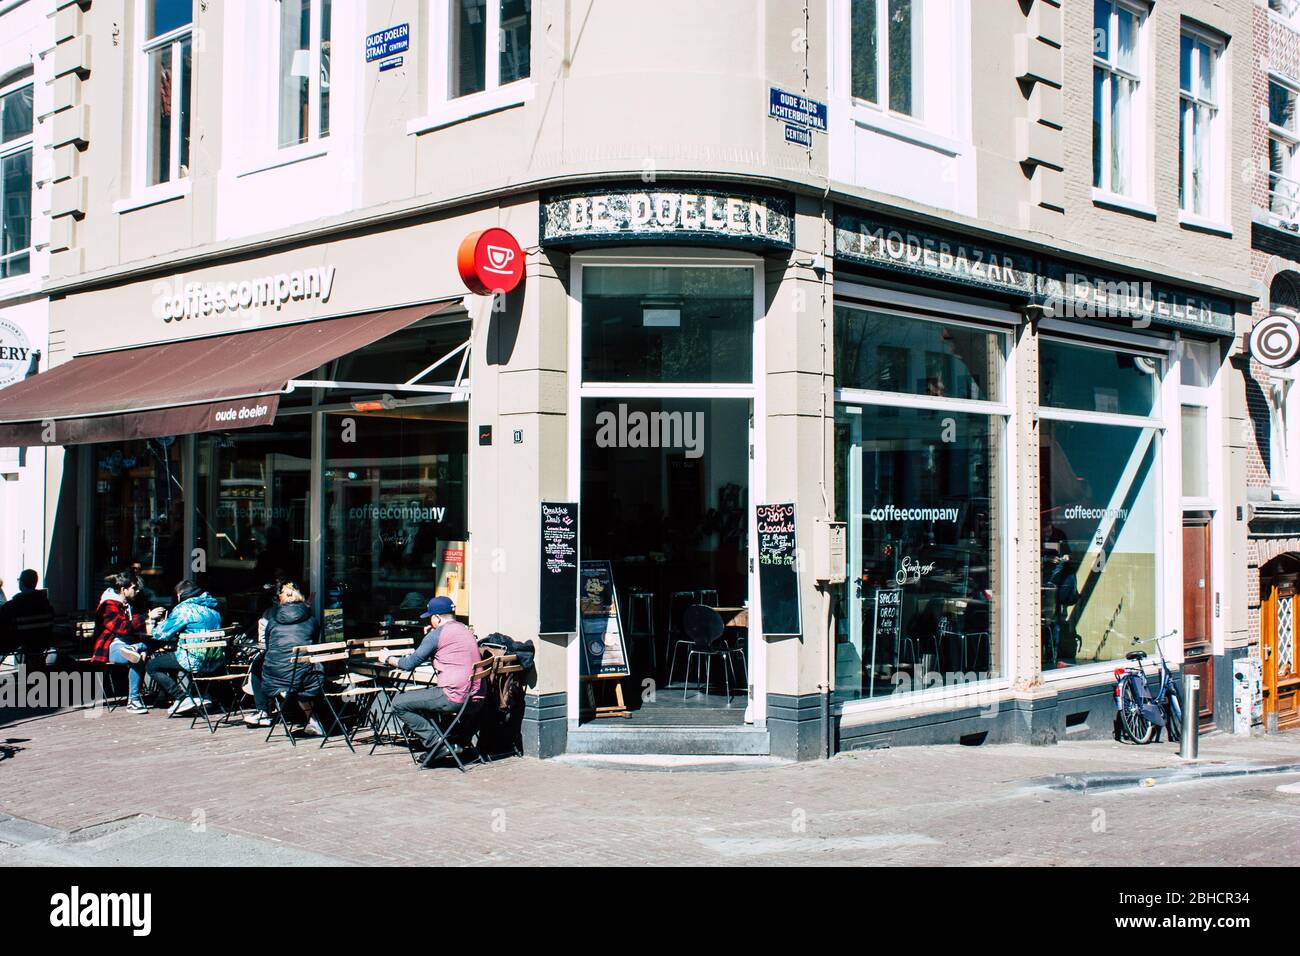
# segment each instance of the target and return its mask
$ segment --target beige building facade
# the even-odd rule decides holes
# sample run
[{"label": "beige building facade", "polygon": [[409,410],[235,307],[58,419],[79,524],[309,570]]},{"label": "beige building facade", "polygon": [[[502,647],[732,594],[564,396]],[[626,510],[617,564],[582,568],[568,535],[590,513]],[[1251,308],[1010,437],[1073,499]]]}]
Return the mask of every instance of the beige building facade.
[{"label": "beige building facade", "polygon": [[[626,4],[529,0],[397,0],[391,3],[54,1],[51,61],[50,381],[0,399],[0,429],[64,462],[45,520],[60,529],[61,610],[92,607],[107,571],[137,562],[161,599],[180,577],[199,576],[237,618],[259,614],[262,585],[280,572],[307,582],[327,634],[364,637],[409,618],[434,591],[450,594],[480,637],[495,632],[538,645],[522,726],[526,752],[759,753],[801,759],[893,743],[1063,739],[1112,733],[1114,668],[1135,648],[1202,678],[1204,721],[1233,727],[1232,661],[1247,651],[1246,390],[1235,364],[1252,307],[1250,189],[1234,174],[1252,159],[1252,4],[1211,2],[878,0]],[[571,503],[578,522],[572,628],[538,633],[556,609],[542,553],[542,503]],[[523,282],[507,294],[469,294],[456,260],[464,237],[494,227],[511,233],[525,261]],[[630,717],[597,717],[618,686]]]}]

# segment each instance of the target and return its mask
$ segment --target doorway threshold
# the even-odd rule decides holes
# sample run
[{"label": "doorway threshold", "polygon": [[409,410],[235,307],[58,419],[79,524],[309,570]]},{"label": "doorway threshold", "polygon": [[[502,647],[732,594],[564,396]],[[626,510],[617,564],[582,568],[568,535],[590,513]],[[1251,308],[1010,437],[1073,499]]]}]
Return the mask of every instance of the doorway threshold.
[{"label": "doorway threshold", "polygon": [[636,726],[627,721],[606,720],[568,730],[566,752],[570,754],[683,755],[730,755],[763,756],[770,754],[770,735],[768,731],[741,724],[737,726]]}]

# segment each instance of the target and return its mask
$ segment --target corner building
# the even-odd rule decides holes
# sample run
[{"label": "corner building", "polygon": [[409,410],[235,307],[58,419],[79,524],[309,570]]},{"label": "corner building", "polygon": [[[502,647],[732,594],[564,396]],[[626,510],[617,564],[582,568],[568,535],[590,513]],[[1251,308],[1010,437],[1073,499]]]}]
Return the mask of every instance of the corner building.
[{"label": "corner building", "polygon": [[[527,753],[747,753],[811,760],[837,750],[920,742],[1044,741],[1111,734],[1115,661],[1159,636],[1172,664],[1203,679],[1205,723],[1231,727],[1231,659],[1247,645],[1244,393],[1233,362],[1257,292],[1250,276],[1249,192],[1232,173],[1251,157],[1250,4],[931,0],[618,4],[464,0],[89,3],[57,1],[53,15],[50,371],[0,397],[0,443],[60,447],[62,494],[50,495],[51,556],[78,585],[53,596],[64,610],[93,607],[106,571],[136,561],[159,596],[196,566],[232,618],[255,613],[263,582],[278,569],[307,582],[329,635],[370,636],[435,592],[450,594],[476,631],[536,640],[539,654],[523,727]],[[577,558],[612,579],[627,654],[626,719],[595,718],[613,684],[584,681],[587,653],[576,631],[542,634],[541,502],[577,504]],[[467,295],[455,259],[465,236],[495,226],[511,232],[526,257],[524,281],[506,296]],[[755,507],[793,504],[795,574],[764,571]],[[693,656],[682,615],[697,604],[716,607],[730,641],[727,653]]]}]

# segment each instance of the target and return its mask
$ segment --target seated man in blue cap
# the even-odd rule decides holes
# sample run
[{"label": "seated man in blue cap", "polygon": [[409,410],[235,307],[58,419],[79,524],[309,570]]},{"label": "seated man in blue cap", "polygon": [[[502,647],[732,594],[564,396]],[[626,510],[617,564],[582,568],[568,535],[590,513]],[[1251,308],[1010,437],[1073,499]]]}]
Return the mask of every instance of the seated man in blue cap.
[{"label": "seated man in blue cap", "polygon": [[435,744],[431,723],[439,714],[454,715],[468,696],[471,703],[482,700],[485,695],[485,680],[472,681],[473,669],[482,656],[475,637],[468,627],[455,619],[453,603],[449,597],[439,596],[429,600],[426,611],[419,616],[426,622],[424,639],[413,652],[403,657],[389,655],[386,662],[403,670],[412,670],[431,661],[438,676],[438,686],[403,693],[396,696],[392,705],[395,714],[415,737],[422,741],[427,750]]}]

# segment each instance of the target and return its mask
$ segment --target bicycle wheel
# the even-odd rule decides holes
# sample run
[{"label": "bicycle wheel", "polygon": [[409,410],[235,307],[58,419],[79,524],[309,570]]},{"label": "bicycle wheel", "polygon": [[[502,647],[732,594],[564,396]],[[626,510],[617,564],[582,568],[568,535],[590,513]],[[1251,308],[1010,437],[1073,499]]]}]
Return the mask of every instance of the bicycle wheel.
[{"label": "bicycle wheel", "polygon": [[1176,684],[1171,684],[1166,690],[1166,696],[1162,704],[1162,708],[1165,714],[1168,733],[1169,742],[1179,742],[1181,737],[1182,723],[1182,717],[1181,702]]},{"label": "bicycle wheel", "polygon": [[1122,726],[1127,736],[1136,744],[1147,744],[1153,739],[1156,727],[1142,712],[1141,704],[1134,689],[1132,680],[1126,680],[1122,685],[1120,715]]}]

